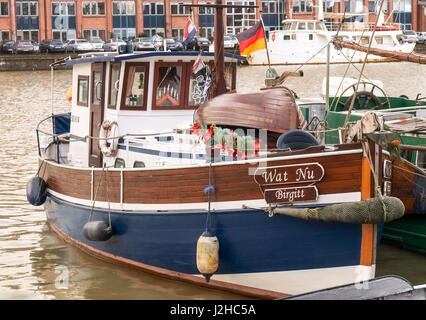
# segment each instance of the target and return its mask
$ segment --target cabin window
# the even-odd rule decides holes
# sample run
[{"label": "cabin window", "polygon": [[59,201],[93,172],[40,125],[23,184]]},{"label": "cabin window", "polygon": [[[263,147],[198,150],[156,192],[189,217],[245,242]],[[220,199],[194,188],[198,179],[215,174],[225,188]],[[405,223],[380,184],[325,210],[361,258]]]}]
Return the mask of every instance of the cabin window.
[{"label": "cabin window", "polygon": [[376,44],[383,44],[383,37],[381,36],[376,36],[375,38]]},{"label": "cabin window", "polygon": [[361,37],[360,42],[361,45],[368,45],[369,43],[369,37]]},{"label": "cabin window", "polygon": [[314,22],[309,22],[307,23],[308,29],[309,30],[314,30]]},{"label": "cabin window", "polygon": [[110,85],[109,96],[109,101],[108,108],[110,108],[115,109],[116,107],[117,98],[119,85],[120,65],[119,63],[111,63],[110,72],[110,82],[109,87]]},{"label": "cabin window", "polygon": [[102,73],[100,72],[93,72],[93,84],[92,88],[94,92],[93,91],[92,98],[92,104],[101,104],[102,98],[102,77],[101,79]]},{"label": "cabin window", "polygon": [[283,38],[283,40],[290,40],[290,35],[284,35]]},{"label": "cabin window", "polygon": [[315,22],[315,26],[316,30],[323,30],[325,29],[323,24],[322,24],[319,22]]},{"label": "cabin window", "polygon": [[426,152],[424,151],[417,151],[417,160],[416,162],[418,167],[423,168],[421,169],[426,169]]},{"label": "cabin window", "polygon": [[87,76],[78,76],[77,96],[77,105],[82,106],[88,106],[88,91],[89,77]]},{"label": "cabin window", "polygon": [[291,30],[296,30],[297,26],[297,22],[292,22],[291,25]]},{"label": "cabin window", "polygon": [[299,22],[298,26],[298,30],[306,30],[306,23],[304,22]]},{"label": "cabin window", "polygon": [[156,64],[154,79],[153,109],[182,109],[184,106],[183,88],[184,70],[184,64],[180,63],[172,63],[160,62]]},{"label": "cabin window", "polygon": [[296,40],[297,38],[296,34],[292,34],[291,37],[292,40]]},{"label": "cabin window", "polygon": [[125,69],[125,75],[123,87],[122,98],[122,105],[121,109],[134,110],[146,110],[146,106],[148,85],[148,77],[149,63],[127,63]]},{"label": "cabin window", "polygon": [[309,40],[313,40],[313,34],[309,34]]},{"label": "cabin window", "polygon": [[125,160],[121,158],[116,158],[115,162],[114,163],[114,168],[125,168]]},{"label": "cabin window", "polygon": [[144,168],[146,167],[144,162],[142,161],[135,161],[133,167],[136,168]]}]

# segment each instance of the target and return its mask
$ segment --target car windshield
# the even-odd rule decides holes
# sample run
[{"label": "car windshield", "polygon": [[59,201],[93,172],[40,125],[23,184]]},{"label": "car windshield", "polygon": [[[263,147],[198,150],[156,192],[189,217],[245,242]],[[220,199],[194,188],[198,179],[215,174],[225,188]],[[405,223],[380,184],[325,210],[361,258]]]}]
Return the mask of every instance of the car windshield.
[{"label": "car windshield", "polygon": [[7,44],[14,44],[16,42],[12,41],[8,41],[8,42],[5,43]]},{"label": "car windshield", "polygon": [[203,41],[208,42],[208,39],[206,38],[198,38],[198,41]]},{"label": "car windshield", "polygon": [[88,40],[84,39],[79,39],[75,42],[82,43],[88,43]]},{"label": "car windshield", "polygon": [[90,40],[94,43],[102,43],[103,42],[100,38],[97,38]]},{"label": "car windshield", "polygon": [[224,36],[224,40],[227,41],[231,41],[232,39],[232,38],[228,36]]},{"label": "car windshield", "polygon": [[59,40],[56,40],[52,41],[52,44],[57,45],[61,45],[62,43],[63,42]]},{"label": "car windshield", "polygon": [[175,43],[174,39],[166,39],[166,43]]},{"label": "car windshield", "polygon": [[29,41],[19,41],[20,44],[29,45],[32,43]]},{"label": "car windshield", "polygon": [[415,35],[415,32],[411,30],[407,31],[404,32],[408,35]]}]

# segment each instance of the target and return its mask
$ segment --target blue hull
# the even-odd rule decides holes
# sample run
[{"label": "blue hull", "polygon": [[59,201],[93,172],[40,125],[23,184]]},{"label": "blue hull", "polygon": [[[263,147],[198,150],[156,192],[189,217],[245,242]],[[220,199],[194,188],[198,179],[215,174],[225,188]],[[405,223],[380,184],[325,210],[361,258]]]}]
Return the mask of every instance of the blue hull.
[{"label": "blue hull", "polygon": [[[213,215],[213,229],[219,240],[219,268],[216,274],[224,274],[283,271],[360,265],[362,225],[315,222],[279,215],[269,218],[265,212],[251,209],[240,210],[216,211]],[[107,242],[88,241],[83,234],[83,226],[89,221],[90,207],[73,204],[49,195],[45,208],[49,222],[73,239],[101,251],[148,265],[189,274],[199,274],[196,265],[196,242],[206,227],[206,212],[193,211],[189,212],[178,211],[158,212],[110,211],[114,235]],[[108,221],[108,210],[93,210],[91,221],[98,220]]]}]

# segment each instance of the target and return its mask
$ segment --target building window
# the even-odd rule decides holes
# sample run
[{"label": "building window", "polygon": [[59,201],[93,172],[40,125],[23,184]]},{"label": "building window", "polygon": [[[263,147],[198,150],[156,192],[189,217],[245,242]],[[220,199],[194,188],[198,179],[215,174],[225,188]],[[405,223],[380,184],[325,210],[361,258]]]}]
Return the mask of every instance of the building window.
[{"label": "building window", "polygon": [[105,41],[106,39],[106,30],[96,29],[86,29],[84,30],[83,31],[83,37],[89,40],[94,37],[98,37],[103,40]]},{"label": "building window", "polygon": [[89,77],[87,76],[78,76],[77,98],[77,105],[82,106],[88,106],[88,91]]},{"label": "building window", "polygon": [[183,4],[192,4],[189,2],[186,2],[182,3],[171,3],[171,14],[174,15],[190,15],[191,13],[190,7],[188,6],[183,6]]},{"label": "building window", "polygon": [[7,2],[0,2],[0,16],[8,16],[9,14],[9,3]]},{"label": "building window", "polygon": [[24,2],[16,2],[16,15],[19,16],[38,16],[38,2],[36,1],[26,1]]},{"label": "building window", "polygon": [[[252,26],[257,22],[254,8],[227,8],[226,21],[226,27],[227,25],[226,34],[237,34],[247,29]],[[257,4],[253,1],[245,1],[241,2],[233,1],[228,1],[225,3],[230,5],[234,4],[253,5]]]},{"label": "building window", "polygon": [[82,5],[82,12],[83,16],[90,16],[105,15],[105,3],[103,2],[98,2],[93,1],[89,2],[83,2]]},{"label": "building window", "polygon": [[[214,15],[214,8],[212,7],[199,7],[199,15]],[[199,4],[213,4],[215,3],[209,2],[199,2]]]},{"label": "building window", "polygon": [[156,2],[153,2],[149,3],[145,3],[143,8],[144,8],[143,14],[146,15],[164,15],[164,4],[162,3]]},{"label": "building window", "polygon": [[112,14],[115,15],[134,15],[136,14],[135,7],[135,2],[133,1],[113,1],[112,3],[113,7]]},{"label": "building window", "polygon": [[209,39],[209,40],[214,37],[214,27],[200,27],[199,30],[199,36],[202,37]]},{"label": "building window", "polygon": [[6,40],[10,39],[9,33],[10,35],[9,31],[1,31],[0,29],[0,40]]},{"label": "building window", "polygon": [[312,2],[310,1],[300,0],[297,0],[293,1],[293,13],[312,13],[313,11]]},{"label": "building window", "polygon": [[172,37],[175,38],[183,40],[181,39],[183,39],[184,29],[182,28],[173,28],[172,31]]},{"label": "building window", "polygon": [[52,39],[58,39],[64,41],[68,39],[76,39],[76,17],[75,2],[52,2]]},{"label": "building window", "polygon": [[121,109],[134,110],[146,110],[147,97],[148,83],[148,79],[149,63],[126,63],[125,71],[125,75],[123,89],[121,105]]},{"label": "building window", "polygon": [[110,93],[109,97],[109,101],[108,108],[115,109],[116,107],[117,98],[119,85],[120,67],[120,63],[111,63],[110,72],[110,88],[109,93]]}]

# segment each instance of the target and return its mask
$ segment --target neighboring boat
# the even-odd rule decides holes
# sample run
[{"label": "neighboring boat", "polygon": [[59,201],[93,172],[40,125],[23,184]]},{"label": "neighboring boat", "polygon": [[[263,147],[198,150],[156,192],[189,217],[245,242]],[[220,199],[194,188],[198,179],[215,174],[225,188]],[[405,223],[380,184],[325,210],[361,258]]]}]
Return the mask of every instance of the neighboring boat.
[{"label": "neighboring boat", "polygon": [[[382,238],[412,249],[424,252],[426,251],[426,145],[426,100],[419,95],[414,99],[409,99],[405,96],[395,97],[387,96],[380,81],[369,81],[364,79],[360,82],[359,89],[355,96],[354,106],[349,119],[352,124],[361,119],[368,112],[374,111],[384,123],[384,129],[394,132],[385,143],[393,153],[393,162],[392,195],[401,199],[405,206],[406,214],[403,218],[384,224]],[[344,142],[348,131],[343,128],[355,89],[357,79],[330,78],[330,88],[331,96],[329,100],[330,109],[325,113],[325,99],[302,99],[297,102],[308,121],[314,119],[308,129],[317,130],[319,122],[326,124],[324,128],[328,130],[323,137],[325,143],[331,144]]]},{"label": "neighboring boat", "polygon": [[372,279],[368,281],[361,282],[340,286],[294,296],[281,299],[284,300],[426,300],[426,284],[414,286],[404,278],[397,276],[385,276]]},{"label": "neighboring boat", "polygon": [[[334,63],[363,62],[366,58],[366,53],[348,48],[338,48],[331,45],[327,55],[327,45],[335,39],[367,46],[373,36],[371,47],[395,52],[410,53],[414,50],[415,43],[407,43],[400,40],[400,36],[402,32],[397,24],[386,24],[381,20],[376,27],[373,23],[363,22],[344,22],[341,20],[352,18],[357,15],[350,14],[324,13],[319,9],[317,20],[289,19],[283,21],[282,29],[269,32],[267,48],[251,53],[247,58],[248,63],[254,65],[268,65],[270,60],[271,65],[292,64],[324,64],[328,61]],[[369,53],[366,62],[398,61],[391,56],[385,57]],[[323,1],[319,1],[318,7],[322,8]],[[266,50],[269,52],[269,62],[267,57]],[[339,19],[343,22],[333,23]],[[363,15],[358,16],[364,19]],[[323,20],[328,17],[328,21]]]}]

